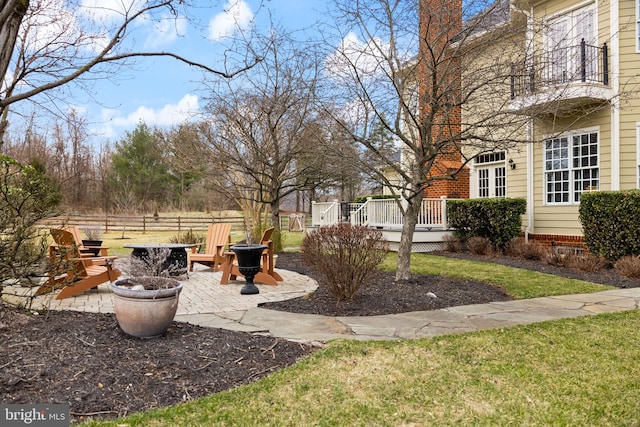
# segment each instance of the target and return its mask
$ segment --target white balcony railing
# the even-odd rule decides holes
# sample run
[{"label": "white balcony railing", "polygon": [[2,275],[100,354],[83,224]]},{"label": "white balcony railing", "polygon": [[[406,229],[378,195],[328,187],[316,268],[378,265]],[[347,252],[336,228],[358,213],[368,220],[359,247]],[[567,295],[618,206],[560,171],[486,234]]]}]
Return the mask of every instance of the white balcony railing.
[{"label": "white balcony railing", "polygon": [[[364,203],[317,202],[312,204],[312,226],[318,226],[334,224],[340,222],[347,221],[354,225],[364,225],[379,228],[401,228],[403,224],[402,212],[396,201],[392,199],[369,199]],[[439,199],[423,199],[416,227],[424,229],[448,229],[446,214],[446,196]]]},{"label": "white balcony railing", "polygon": [[334,224],[339,222],[340,216],[340,202],[336,201],[331,202],[312,202],[312,226],[318,226],[329,225]]}]

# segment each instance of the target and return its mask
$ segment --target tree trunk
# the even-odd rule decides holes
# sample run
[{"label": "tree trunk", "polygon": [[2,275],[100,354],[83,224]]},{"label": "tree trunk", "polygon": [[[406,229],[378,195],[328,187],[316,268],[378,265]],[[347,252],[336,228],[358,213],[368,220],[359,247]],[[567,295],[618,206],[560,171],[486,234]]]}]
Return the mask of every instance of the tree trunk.
[{"label": "tree trunk", "polygon": [[[11,58],[13,54],[20,25],[27,10],[29,5],[29,0],[0,0],[1,4],[0,15],[0,78],[4,78],[10,65]],[[2,147],[2,143],[5,130],[7,126],[5,110],[9,107],[1,104],[2,99],[0,99],[0,148]]]},{"label": "tree trunk", "polygon": [[406,209],[403,210],[403,225],[400,244],[398,251],[398,258],[396,274],[396,281],[401,280],[408,280],[411,278],[410,267],[410,259],[414,232],[416,227],[417,221],[423,198],[422,192],[419,195],[408,200],[407,203]]},{"label": "tree trunk", "polygon": [[272,240],[274,244],[274,250],[276,253],[281,252],[283,248],[281,228],[280,227],[279,202],[280,201],[275,201],[270,204],[271,214],[271,220],[274,231],[272,235]]}]

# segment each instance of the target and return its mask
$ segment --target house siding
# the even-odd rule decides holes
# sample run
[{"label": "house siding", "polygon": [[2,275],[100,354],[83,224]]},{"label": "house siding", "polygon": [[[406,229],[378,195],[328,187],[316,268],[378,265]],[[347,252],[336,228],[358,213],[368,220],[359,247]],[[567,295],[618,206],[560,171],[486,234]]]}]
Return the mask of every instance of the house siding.
[{"label": "house siding", "polygon": [[636,50],[636,0],[621,0],[619,4],[620,16],[619,46],[620,50],[620,91],[629,93],[623,94],[620,103],[620,190],[638,188],[638,174],[636,128],[636,124],[640,119],[640,97],[637,92],[640,81],[639,77],[640,71],[640,54]]},{"label": "house siding", "polygon": [[[549,105],[546,117],[524,110],[528,104],[522,102],[519,113],[534,114],[531,158],[527,158],[527,146],[511,148],[506,157],[514,160],[515,169],[507,168],[507,197],[524,197],[528,199],[530,219],[525,215],[523,219],[523,228],[531,239],[558,245],[579,245],[583,243],[578,203],[554,204],[545,203],[544,140],[549,137],[581,130],[597,130],[599,137],[598,155],[599,191],[634,189],[640,186],[640,156],[638,152],[640,116],[640,54],[637,50],[636,15],[637,0],[608,0],[602,1],[547,0],[533,3],[533,33],[529,33],[534,42],[533,55],[539,55],[545,48],[545,29],[550,20],[586,6],[594,7],[596,32],[598,48],[607,43],[609,66],[607,87],[601,82],[588,82],[584,85],[592,90],[581,97],[568,96],[555,105],[553,100],[550,104],[561,107],[553,111]],[[471,169],[471,195],[477,194],[475,187],[475,169]],[[473,115],[473,108],[468,108],[464,114]],[[542,102],[534,98],[532,102]]]},{"label": "house siding", "polygon": [[[547,204],[545,200],[545,180],[543,167],[544,143],[535,143],[534,150],[534,217],[532,234],[567,235],[582,235],[582,227],[578,217],[578,204],[571,203],[567,204]],[[547,121],[537,124],[535,136],[536,140],[541,141],[550,135],[561,134],[580,129],[598,129],[600,145],[599,163],[600,173],[600,190],[611,190],[611,158],[610,107],[602,110],[584,117],[570,116],[561,118],[554,118],[555,122]]]},{"label": "house siding", "polygon": [[[619,59],[619,64],[610,63],[609,72],[612,89],[617,90],[615,77],[619,85],[619,105],[615,92],[613,102],[596,111],[585,113],[585,109],[578,109],[573,113],[552,114],[545,118],[535,120],[535,138],[533,165],[533,202],[533,216],[531,232],[531,239],[557,244],[562,241],[561,236],[565,236],[567,244],[582,242],[582,228],[578,217],[579,205],[574,203],[563,205],[545,203],[545,179],[543,167],[544,146],[543,142],[545,137],[569,132],[573,130],[598,128],[599,134],[600,191],[636,188],[638,183],[637,124],[640,119],[640,98],[635,91],[638,87],[638,76],[640,69],[640,54],[636,53],[635,0],[620,0],[618,11],[620,24],[617,43],[612,43],[611,14],[611,5],[609,1],[600,2],[550,1],[535,3],[534,10],[535,21],[539,24],[550,18],[590,4],[595,7],[597,15],[596,22],[599,47],[606,42],[609,48],[609,60]],[[541,48],[544,42],[543,30],[535,35],[536,45]],[[509,196],[519,195],[520,191],[510,193],[520,186],[509,185]],[[611,51],[611,46],[618,45],[618,52]],[[616,124],[618,131],[617,137],[613,130]],[[620,154],[616,161],[615,152]]]}]

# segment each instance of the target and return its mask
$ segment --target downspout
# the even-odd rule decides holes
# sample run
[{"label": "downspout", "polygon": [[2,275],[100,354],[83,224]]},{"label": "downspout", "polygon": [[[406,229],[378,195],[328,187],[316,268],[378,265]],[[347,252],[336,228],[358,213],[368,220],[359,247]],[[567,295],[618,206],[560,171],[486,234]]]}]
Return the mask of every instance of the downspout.
[{"label": "downspout", "polygon": [[619,0],[610,0],[610,68],[610,82],[613,94],[613,98],[611,101],[611,190],[614,191],[620,190],[620,123],[619,76]]},{"label": "downspout", "polygon": [[[534,169],[535,165],[534,156],[534,125],[533,118],[529,117],[527,125],[526,150],[526,180],[527,222],[524,233],[525,241],[529,242],[529,234],[534,232]],[[518,8],[512,3],[511,8],[525,15],[527,19],[527,24],[525,38],[526,58],[533,58],[534,48],[533,50],[534,36],[534,14],[532,5],[529,11]]]},{"label": "downspout", "polygon": [[527,128],[526,167],[526,182],[527,190],[526,188],[527,210],[527,224],[525,228],[525,241],[529,242],[529,234],[534,232],[534,168],[535,164],[534,157],[534,144],[533,140],[534,136],[534,128],[533,119],[529,119],[529,122]]}]

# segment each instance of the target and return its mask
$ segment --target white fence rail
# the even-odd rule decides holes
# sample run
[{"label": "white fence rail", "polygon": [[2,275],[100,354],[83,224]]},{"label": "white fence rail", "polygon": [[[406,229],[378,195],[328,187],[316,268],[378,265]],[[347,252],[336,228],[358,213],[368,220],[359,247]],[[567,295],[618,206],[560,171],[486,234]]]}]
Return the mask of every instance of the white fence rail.
[{"label": "white fence rail", "polygon": [[[380,228],[401,228],[403,224],[402,212],[396,201],[392,199],[369,199],[364,203],[341,203],[337,201],[331,202],[315,202],[312,206],[312,226],[328,225],[348,221],[354,225],[365,225]],[[438,199],[423,199],[416,228],[433,229],[447,229],[446,206],[447,199],[443,197]]]},{"label": "white fence rail", "polygon": [[331,202],[313,202],[312,207],[312,226],[319,226],[335,224],[340,222],[340,202],[336,201]]}]

